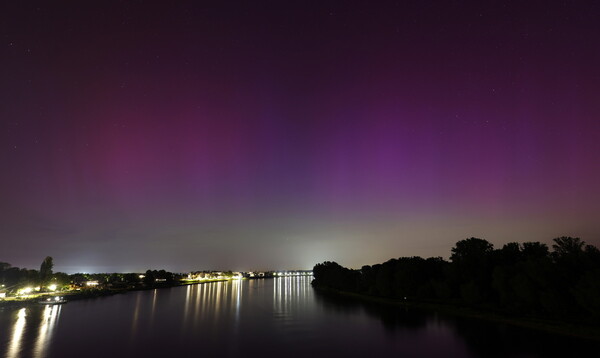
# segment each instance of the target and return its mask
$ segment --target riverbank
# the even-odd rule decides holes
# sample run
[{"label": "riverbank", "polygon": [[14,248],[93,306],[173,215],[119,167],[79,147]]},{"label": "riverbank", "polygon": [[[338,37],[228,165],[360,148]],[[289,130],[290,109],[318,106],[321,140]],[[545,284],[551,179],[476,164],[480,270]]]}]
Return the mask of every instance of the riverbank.
[{"label": "riverbank", "polygon": [[3,300],[0,300],[0,308],[5,307],[16,307],[14,308],[26,307],[32,305],[38,305],[40,301],[48,297],[55,297],[57,296],[64,297],[67,302],[85,299],[90,299],[111,296],[136,291],[142,291],[158,289],[163,289],[183,286],[228,281],[228,279],[212,279],[210,280],[196,281],[188,280],[182,281],[172,284],[162,284],[149,287],[143,286],[127,288],[92,289],[84,289],[77,291],[56,292],[36,295],[35,297],[21,298],[17,299],[11,298]]},{"label": "riverbank", "polygon": [[372,296],[320,287],[312,287],[317,291],[323,294],[354,299],[359,301],[390,305],[436,312],[446,315],[456,316],[482,320],[542,331],[549,333],[586,339],[600,342],[600,327],[587,325],[583,325],[566,322],[554,321],[528,317],[522,317],[502,315],[497,313],[484,311],[466,307],[462,307],[439,303],[434,303],[407,301],[403,301],[387,298]]}]

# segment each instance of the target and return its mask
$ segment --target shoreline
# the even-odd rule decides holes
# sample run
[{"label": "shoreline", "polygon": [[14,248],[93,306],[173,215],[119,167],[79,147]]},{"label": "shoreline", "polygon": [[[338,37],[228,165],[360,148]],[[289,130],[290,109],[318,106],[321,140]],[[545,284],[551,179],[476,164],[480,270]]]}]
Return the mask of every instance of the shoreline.
[{"label": "shoreline", "polygon": [[[0,300],[0,309],[7,307],[27,307],[46,304],[39,302],[41,298],[61,296],[65,298],[67,302],[88,299],[92,299],[111,296],[119,294],[124,294],[129,292],[142,291],[157,289],[164,289],[192,285],[206,284],[208,283],[232,281],[232,279],[209,279],[211,280],[193,281],[184,280],[171,285],[163,284],[158,286],[148,287],[123,288],[119,289],[88,289],[80,291],[58,292],[48,292],[32,298]],[[276,277],[245,277],[241,280],[272,279]]]},{"label": "shoreline", "polygon": [[17,300],[0,300],[0,308],[11,307],[20,308],[41,305],[45,305],[45,303],[39,303],[40,299],[48,297],[53,297],[60,296],[65,298],[67,302],[89,299],[107,297],[119,294],[124,294],[130,292],[141,291],[145,291],[157,289],[163,289],[193,285],[203,284],[217,282],[223,282],[230,281],[227,279],[216,279],[212,280],[207,280],[199,282],[181,282],[174,284],[167,284],[158,286],[115,289],[88,289],[84,291],[55,292],[44,294],[34,298],[29,298]]},{"label": "shoreline", "polygon": [[317,292],[334,296],[350,298],[354,299],[358,301],[376,303],[409,308],[419,309],[428,311],[437,312],[448,315],[481,320],[515,326],[544,332],[554,334],[579,338],[593,341],[600,342],[600,327],[596,326],[588,326],[579,324],[541,319],[522,317],[513,317],[466,307],[461,307],[449,304],[437,303],[401,301],[389,298],[379,297],[315,286],[312,286]]}]

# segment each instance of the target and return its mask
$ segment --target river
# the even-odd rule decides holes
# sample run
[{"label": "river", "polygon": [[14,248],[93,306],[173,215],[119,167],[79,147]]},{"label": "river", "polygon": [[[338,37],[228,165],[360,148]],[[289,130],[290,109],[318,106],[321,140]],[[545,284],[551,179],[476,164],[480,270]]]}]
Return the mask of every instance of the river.
[{"label": "river", "polygon": [[219,282],[163,289],[131,292],[113,296],[76,301],[61,305],[18,308],[7,307],[0,309],[0,351],[6,358],[43,357],[58,358],[81,357],[367,357],[508,357],[589,356],[589,349],[598,351],[598,343],[552,335],[501,324],[441,315],[434,312],[422,312],[347,299],[334,298],[315,292],[310,285],[311,277],[283,278]]}]

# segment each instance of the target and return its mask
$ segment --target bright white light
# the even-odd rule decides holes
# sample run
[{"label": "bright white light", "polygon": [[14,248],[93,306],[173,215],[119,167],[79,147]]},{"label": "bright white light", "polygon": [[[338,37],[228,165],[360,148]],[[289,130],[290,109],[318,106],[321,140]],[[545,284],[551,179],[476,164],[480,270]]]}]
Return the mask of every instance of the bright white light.
[{"label": "bright white light", "polygon": [[57,285],[55,284],[53,284],[48,287],[50,291],[55,291],[57,289]]},{"label": "bright white light", "polygon": [[27,287],[20,290],[21,295],[22,294],[28,294],[32,292],[33,290],[33,288],[29,287]]}]

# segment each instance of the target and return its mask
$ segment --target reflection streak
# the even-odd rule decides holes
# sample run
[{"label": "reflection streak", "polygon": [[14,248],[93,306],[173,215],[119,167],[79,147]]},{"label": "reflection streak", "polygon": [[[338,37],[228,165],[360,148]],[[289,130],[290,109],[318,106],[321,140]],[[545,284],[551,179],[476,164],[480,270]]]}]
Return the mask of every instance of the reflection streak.
[{"label": "reflection streak", "polygon": [[12,335],[10,343],[7,352],[7,358],[14,358],[18,357],[21,350],[21,341],[25,327],[26,323],[26,308],[21,308],[17,314],[17,319],[14,326]]},{"label": "reflection streak", "polygon": [[141,296],[139,292],[138,292],[136,296],[135,305],[132,321],[131,334],[132,339],[133,339],[137,332],[137,327],[139,315],[140,305],[140,300]]},{"label": "reflection streak", "polygon": [[43,313],[42,314],[42,321],[39,330],[38,336],[35,344],[34,353],[34,357],[38,358],[45,357],[47,353],[49,342],[51,341],[53,332],[58,320],[60,314],[61,306],[59,305],[46,305]]}]

